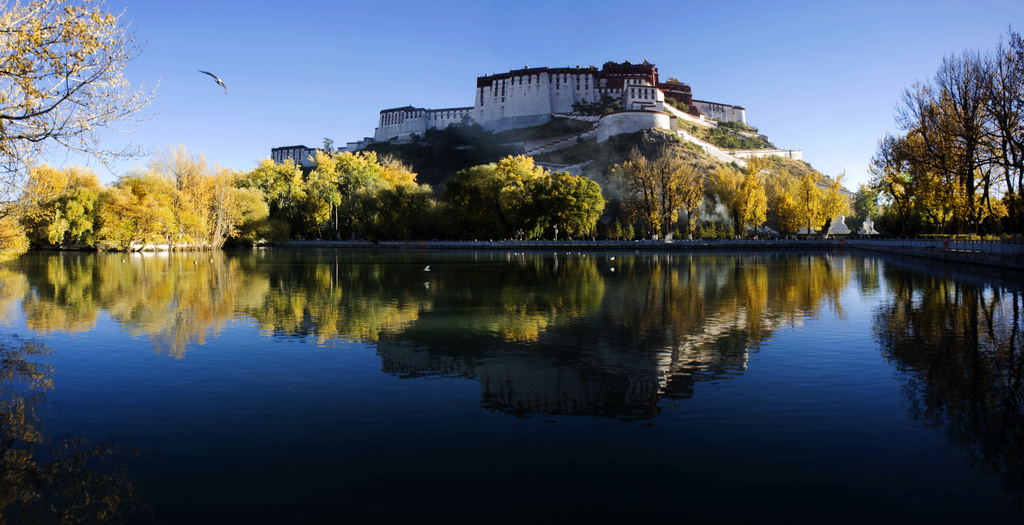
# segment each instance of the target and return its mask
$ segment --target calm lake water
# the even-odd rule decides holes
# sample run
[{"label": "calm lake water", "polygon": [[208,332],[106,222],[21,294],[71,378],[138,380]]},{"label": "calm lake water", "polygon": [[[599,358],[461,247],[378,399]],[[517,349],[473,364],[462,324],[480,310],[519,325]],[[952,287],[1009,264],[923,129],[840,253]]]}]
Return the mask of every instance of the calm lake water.
[{"label": "calm lake water", "polygon": [[1020,522],[1024,515],[1024,370],[1021,283],[1003,272],[841,254],[717,254],[403,251],[384,252],[313,249],[155,255],[34,253],[0,269],[0,425],[0,504],[7,523],[112,518],[141,523],[459,523],[634,522],[650,518],[680,522],[907,523]]}]

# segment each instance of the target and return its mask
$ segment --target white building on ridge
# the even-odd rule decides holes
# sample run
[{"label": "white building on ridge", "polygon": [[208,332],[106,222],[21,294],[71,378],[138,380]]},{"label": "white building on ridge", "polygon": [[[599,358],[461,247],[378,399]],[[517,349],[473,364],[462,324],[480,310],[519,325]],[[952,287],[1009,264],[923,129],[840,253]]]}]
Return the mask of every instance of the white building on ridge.
[{"label": "white building on ridge", "polygon": [[[690,86],[672,78],[663,83],[659,81],[657,67],[645,60],[642,64],[608,62],[602,67],[528,68],[478,77],[474,105],[470,107],[428,109],[409,106],[383,110],[372,140],[377,143],[395,140],[402,142],[410,140],[414,134],[421,135],[429,129],[443,129],[452,124],[473,121],[491,132],[539,125],[548,121],[556,114],[569,114],[579,105],[597,105],[603,101],[618,102],[625,112],[663,112],[667,97],[685,106],[685,112],[696,118],[704,117],[722,121],[735,121],[746,123],[744,107],[696,100],[692,99]],[[348,149],[357,148],[365,142],[350,143]]]}]

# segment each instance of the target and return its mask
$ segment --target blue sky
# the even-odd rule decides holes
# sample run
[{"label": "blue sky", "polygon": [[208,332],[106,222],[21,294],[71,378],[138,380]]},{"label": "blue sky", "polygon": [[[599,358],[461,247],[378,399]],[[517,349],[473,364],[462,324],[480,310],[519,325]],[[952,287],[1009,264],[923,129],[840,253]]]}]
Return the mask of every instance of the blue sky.
[{"label": "blue sky", "polygon": [[[328,137],[337,145],[372,135],[381,109],[407,105],[430,108],[471,106],[477,76],[527,66],[599,66],[608,60],[656,63],[662,78],[673,76],[691,85],[695,98],[745,106],[748,120],[782,149],[803,149],[804,160],[829,176],[845,171],[847,188],[868,181],[867,165],[880,137],[897,131],[893,112],[902,91],[916,80],[930,80],[943,57],[967,49],[991,50],[1010,27],[1024,31],[1024,0],[935,1],[771,2],[759,1],[680,2],[564,1],[507,0],[499,2],[458,0],[347,2],[293,0],[289,2],[182,0],[170,2],[107,0],[108,10],[123,13],[145,50],[126,71],[133,84],[159,85],[151,119],[140,123],[132,134],[107,136],[110,147],[129,141],[155,151],[184,145],[190,154],[202,153],[210,164],[249,171],[275,147],[299,144],[317,148]],[[106,184],[147,159],[94,168]],[[215,72],[228,86],[228,94],[197,69]],[[51,163],[81,163],[77,159],[52,159]]]}]

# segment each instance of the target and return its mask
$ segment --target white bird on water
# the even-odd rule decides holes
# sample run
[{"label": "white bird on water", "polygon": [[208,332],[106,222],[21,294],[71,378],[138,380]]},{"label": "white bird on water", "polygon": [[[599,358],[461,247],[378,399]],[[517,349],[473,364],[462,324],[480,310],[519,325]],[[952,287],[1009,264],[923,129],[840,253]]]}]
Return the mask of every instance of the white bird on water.
[{"label": "white bird on water", "polygon": [[431,271],[430,266],[428,265],[426,266],[425,266],[423,270],[424,272],[428,272]]},{"label": "white bird on water", "polygon": [[218,77],[212,73],[205,71],[201,70],[197,70],[200,72],[206,74],[210,76],[215,80],[217,84],[224,88],[225,92],[226,95],[227,93],[227,89],[225,83]]}]

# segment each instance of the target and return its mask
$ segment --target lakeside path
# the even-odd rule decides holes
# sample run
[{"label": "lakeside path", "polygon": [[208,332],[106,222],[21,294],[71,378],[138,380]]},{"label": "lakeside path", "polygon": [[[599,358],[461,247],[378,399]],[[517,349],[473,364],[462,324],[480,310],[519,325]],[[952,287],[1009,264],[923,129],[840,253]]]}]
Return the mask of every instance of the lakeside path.
[{"label": "lakeside path", "polygon": [[955,262],[1024,271],[1024,241],[990,241],[911,239],[841,238],[837,239],[775,240],[736,240],[612,241],[608,240],[594,241],[584,240],[544,241],[384,241],[377,243],[366,241],[292,241],[274,246],[294,248],[330,247],[360,249],[481,250],[568,251],[658,251],[684,252],[691,251],[742,251],[746,252],[773,251],[819,251],[858,250]]}]

